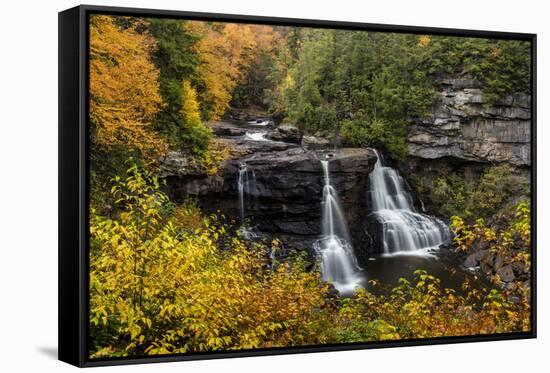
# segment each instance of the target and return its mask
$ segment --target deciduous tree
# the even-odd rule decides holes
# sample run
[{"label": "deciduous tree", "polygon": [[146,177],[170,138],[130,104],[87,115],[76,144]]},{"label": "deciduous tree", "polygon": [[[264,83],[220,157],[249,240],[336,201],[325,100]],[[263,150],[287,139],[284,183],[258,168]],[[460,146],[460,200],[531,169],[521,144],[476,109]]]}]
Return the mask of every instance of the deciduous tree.
[{"label": "deciduous tree", "polygon": [[115,22],[114,17],[95,15],[91,17],[90,30],[90,117],[92,125],[94,144],[107,149],[117,146],[122,146],[148,156],[163,154],[166,145],[153,129],[153,120],[163,105],[158,86],[159,72],[152,61],[151,54],[155,47],[155,41],[145,34],[139,33],[133,28],[122,29]]}]

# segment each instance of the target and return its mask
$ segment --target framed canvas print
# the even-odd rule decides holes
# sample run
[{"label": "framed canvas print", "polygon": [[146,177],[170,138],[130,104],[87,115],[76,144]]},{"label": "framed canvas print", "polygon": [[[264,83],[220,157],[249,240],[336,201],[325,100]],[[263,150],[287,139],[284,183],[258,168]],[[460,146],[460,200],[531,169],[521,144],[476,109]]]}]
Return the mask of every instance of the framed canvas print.
[{"label": "framed canvas print", "polygon": [[536,280],[535,209],[536,35],[526,34],[88,6],[81,6],[59,13],[59,358],[76,366],[89,366],[512,339],[536,337]]}]

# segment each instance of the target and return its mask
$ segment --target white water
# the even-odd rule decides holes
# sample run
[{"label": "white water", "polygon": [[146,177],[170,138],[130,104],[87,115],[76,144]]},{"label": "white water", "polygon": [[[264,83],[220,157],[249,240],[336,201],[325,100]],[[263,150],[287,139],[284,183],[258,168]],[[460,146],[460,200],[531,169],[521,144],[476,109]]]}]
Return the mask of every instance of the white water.
[{"label": "white water", "polygon": [[259,121],[253,120],[255,121],[249,121],[246,123],[250,125],[261,126],[267,126],[271,123],[270,122],[269,120],[263,120]]},{"label": "white water", "polygon": [[246,139],[254,141],[270,141],[267,137],[266,139],[267,132],[263,131],[261,132],[246,132],[245,137]]},{"label": "white water", "polygon": [[369,176],[370,188],[369,192],[373,213],[382,226],[382,235],[385,255],[428,255],[438,249],[440,245],[450,240],[450,230],[440,219],[417,212],[413,204],[412,196],[407,185],[397,171],[389,167],[384,166],[382,157],[376,152],[378,158],[373,171]]},{"label": "white water", "polygon": [[239,207],[239,214],[241,223],[241,227],[244,227],[246,210],[246,205],[250,203],[251,196],[256,195],[256,179],[254,171],[248,169],[247,165],[244,162],[240,164],[237,183],[238,187]]},{"label": "white water", "polygon": [[321,161],[323,169],[325,184],[323,188],[322,212],[322,238],[314,243],[314,247],[321,259],[321,272],[323,280],[332,282],[335,287],[343,294],[350,293],[363,282],[350,241],[346,222],[340,207],[336,191],[331,185],[328,161]]}]

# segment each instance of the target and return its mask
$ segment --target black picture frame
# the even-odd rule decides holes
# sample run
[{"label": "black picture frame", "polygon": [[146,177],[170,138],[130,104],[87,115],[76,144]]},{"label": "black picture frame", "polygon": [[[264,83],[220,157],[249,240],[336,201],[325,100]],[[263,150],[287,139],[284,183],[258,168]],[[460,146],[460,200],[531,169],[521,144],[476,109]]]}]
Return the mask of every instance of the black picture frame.
[{"label": "black picture frame", "polygon": [[[332,21],[252,16],[116,7],[81,5],[59,13],[59,68],[58,72],[59,90],[59,249],[58,255],[59,267],[59,335],[59,360],[81,367],[239,357],[317,352],[473,342],[536,338],[537,323],[536,273],[536,179],[536,144],[537,105],[536,76],[537,38],[534,34],[375,24]],[[532,233],[531,322],[532,328],[530,332],[392,341],[247,350],[224,352],[195,353],[183,355],[165,355],[156,357],[88,359],[88,286],[89,196],[88,89],[89,85],[88,62],[88,22],[90,14],[140,16],[292,26],[389,32],[523,40],[531,42],[532,79],[531,84],[531,161]]]}]

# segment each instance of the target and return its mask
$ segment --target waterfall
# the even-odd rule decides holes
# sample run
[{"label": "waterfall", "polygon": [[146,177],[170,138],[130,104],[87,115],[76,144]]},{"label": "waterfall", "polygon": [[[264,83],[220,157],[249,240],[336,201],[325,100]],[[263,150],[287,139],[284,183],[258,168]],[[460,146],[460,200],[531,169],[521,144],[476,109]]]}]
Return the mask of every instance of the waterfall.
[{"label": "waterfall", "polygon": [[379,153],[375,151],[378,158],[373,171],[369,176],[370,189],[369,191],[373,214],[382,226],[383,253],[387,255],[404,254],[427,254],[438,249],[440,245],[450,240],[450,231],[446,224],[437,218],[417,212],[413,204],[413,199],[409,188],[395,169],[383,165],[383,159]]},{"label": "waterfall", "polygon": [[245,162],[240,163],[237,184],[238,188],[239,210],[239,214],[241,225],[241,227],[244,227],[245,219],[245,210],[247,206],[251,203],[250,198],[257,195],[256,188],[256,179],[255,174],[253,170],[249,170]]},{"label": "waterfall", "polygon": [[321,260],[321,273],[324,281],[332,281],[333,285],[343,294],[352,293],[355,288],[361,285],[363,279],[359,272],[359,268],[350,241],[346,222],[340,207],[336,191],[331,184],[328,160],[321,161],[324,175],[324,181],[322,205],[322,238],[314,243],[314,248]]}]

